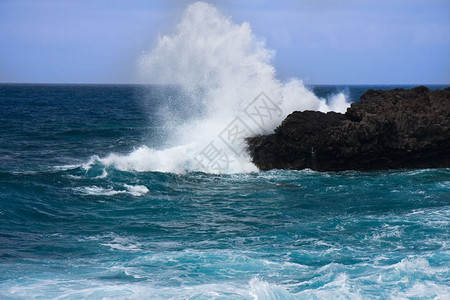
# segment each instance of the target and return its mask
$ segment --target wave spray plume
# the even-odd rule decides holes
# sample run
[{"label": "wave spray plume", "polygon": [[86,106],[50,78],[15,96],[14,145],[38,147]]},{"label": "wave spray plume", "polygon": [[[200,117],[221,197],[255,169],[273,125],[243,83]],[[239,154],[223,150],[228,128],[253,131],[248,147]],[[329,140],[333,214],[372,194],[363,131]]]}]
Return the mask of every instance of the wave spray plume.
[{"label": "wave spray plume", "polygon": [[[112,154],[103,159],[95,158],[105,165],[112,165],[122,170],[174,172],[197,171],[224,173],[249,172],[257,170],[244,151],[245,144],[243,139],[246,135],[267,133],[274,129],[289,113],[296,110],[345,111],[348,105],[344,94],[335,95],[328,102],[316,96],[304,86],[301,80],[293,79],[283,83],[276,78],[276,70],[270,62],[275,52],[266,48],[264,40],[257,38],[252,32],[249,23],[235,24],[228,18],[222,15],[213,5],[201,2],[197,2],[188,6],[173,34],[163,36],[159,39],[155,48],[142,56],[139,62],[143,82],[147,84],[176,85],[182,90],[181,96],[164,106],[159,113],[164,126],[168,131],[168,148],[159,150],[143,146],[126,156]],[[180,106],[185,108],[186,116],[177,117],[175,112]],[[252,109],[260,113],[259,120],[248,111]],[[262,109],[264,103],[268,105],[264,115]]]}]

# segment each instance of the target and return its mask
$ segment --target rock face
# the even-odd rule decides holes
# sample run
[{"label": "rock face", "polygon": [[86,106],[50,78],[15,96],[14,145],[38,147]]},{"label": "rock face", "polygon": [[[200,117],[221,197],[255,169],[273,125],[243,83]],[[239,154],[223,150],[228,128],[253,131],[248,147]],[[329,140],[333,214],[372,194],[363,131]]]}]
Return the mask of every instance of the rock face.
[{"label": "rock face", "polygon": [[247,138],[248,150],[255,165],[262,170],[277,169],[303,169],[308,168],[321,171],[358,170],[376,170],[406,168],[427,168],[450,167],[450,89],[431,91],[423,85],[410,90],[398,89],[383,91],[370,90],[363,94],[360,102],[353,103],[344,114],[330,112],[324,113],[312,111],[294,112],[286,118],[273,134]]}]

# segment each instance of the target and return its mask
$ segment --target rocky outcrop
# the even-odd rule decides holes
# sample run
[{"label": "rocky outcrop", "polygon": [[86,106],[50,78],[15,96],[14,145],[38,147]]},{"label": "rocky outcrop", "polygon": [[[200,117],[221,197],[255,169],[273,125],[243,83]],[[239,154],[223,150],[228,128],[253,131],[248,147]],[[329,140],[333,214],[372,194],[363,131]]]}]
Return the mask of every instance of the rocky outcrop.
[{"label": "rocky outcrop", "polygon": [[261,170],[278,169],[303,169],[308,168],[321,171],[356,170],[374,170],[408,168],[427,168],[450,167],[450,89],[431,91],[423,85],[409,90],[397,89],[387,91],[377,90],[370,90],[361,96],[360,102],[353,103],[344,114],[330,112],[324,113],[314,111],[292,112],[272,134],[247,138],[248,149],[253,161]]}]

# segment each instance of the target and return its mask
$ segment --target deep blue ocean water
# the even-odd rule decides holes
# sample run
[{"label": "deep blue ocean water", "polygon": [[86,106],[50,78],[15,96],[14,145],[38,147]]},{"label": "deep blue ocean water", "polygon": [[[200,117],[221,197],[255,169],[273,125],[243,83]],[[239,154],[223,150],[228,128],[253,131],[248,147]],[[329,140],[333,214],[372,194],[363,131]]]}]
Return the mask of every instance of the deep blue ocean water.
[{"label": "deep blue ocean water", "polygon": [[[154,114],[166,97],[177,92],[174,87],[127,85],[25,85],[3,84],[0,88],[0,299],[314,299],[450,299],[450,169],[401,170],[377,172],[352,172],[275,171],[222,175],[189,172],[185,174],[124,171],[95,164],[89,169],[82,167],[95,155],[103,157],[111,153],[128,153],[142,145],[162,145],[165,135]],[[343,90],[353,102],[368,88],[392,88],[392,86],[314,86],[313,91],[322,98]]]}]

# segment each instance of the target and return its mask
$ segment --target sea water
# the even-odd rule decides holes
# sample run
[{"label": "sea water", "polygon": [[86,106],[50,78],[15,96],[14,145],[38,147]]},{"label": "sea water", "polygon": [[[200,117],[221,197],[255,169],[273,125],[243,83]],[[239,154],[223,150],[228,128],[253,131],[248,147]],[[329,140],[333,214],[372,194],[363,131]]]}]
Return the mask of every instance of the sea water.
[{"label": "sea water", "polygon": [[[167,139],[157,115],[169,96],[180,92],[174,86],[115,85],[4,85],[0,86],[0,298],[7,299],[260,299],[444,299],[450,295],[450,230],[450,169],[438,169],[355,172],[274,171],[220,174],[188,170],[180,173],[120,168],[104,160],[111,155],[127,158],[143,145],[156,148]],[[369,86],[310,86],[310,90],[320,97],[344,92],[351,103],[356,100]]]},{"label": "sea water", "polygon": [[138,60],[143,85],[60,85],[0,84],[0,299],[401,299],[446,299],[450,295],[449,272],[450,169],[363,172],[258,171],[245,150],[244,137],[272,132],[293,110],[343,111],[369,88],[393,88],[397,86],[306,86],[298,79],[279,80],[271,60],[275,53],[251,29],[248,23],[237,24],[210,4],[198,2],[187,7],[174,31],[164,34]]}]

